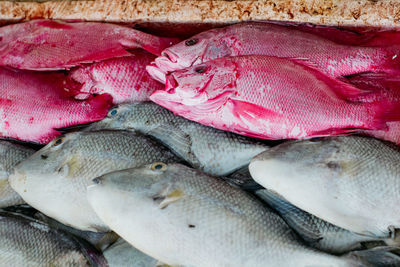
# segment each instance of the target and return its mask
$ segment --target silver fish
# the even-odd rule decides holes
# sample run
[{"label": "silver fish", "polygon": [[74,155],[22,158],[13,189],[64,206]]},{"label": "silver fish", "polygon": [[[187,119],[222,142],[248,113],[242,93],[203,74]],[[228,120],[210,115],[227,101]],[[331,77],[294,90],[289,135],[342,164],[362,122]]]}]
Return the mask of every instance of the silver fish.
[{"label": "silver fish", "polygon": [[94,180],[94,184],[88,187],[88,200],[101,219],[129,243],[145,253],[169,265],[204,267],[202,266],[249,266],[253,267],[262,266],[365,266],[360,263],[360,258],[350,255],[339,257],[312,249],[303,244],[281,217],[253,197],[221,180],[179,164],[167,164],[158,162],[151,165],[109,173]]},{"label": "silver fish", "polygon": [[290,203],[276,193],[264,188],[253,180],[250,175],[248,168],[246,167],[238,171],[227,177],[223,177],[226,181],[233,185],[248,191],[258,196],[263,201],[279,213],[288,225],[299,234],[302,239],[310,246],[332,254],[341,254],[355,250],[370,248],[379,245],[394,245],[391,239],[381,239],[374,237],[362,235],[340,228],[300,209]]},{"label": "silver fish", "polygon": [[13,170],[14,166],[35,152],[35,150],[3,140],[0,140],[0,208],[16,205],[24,203],[23,199],[13,190],[9,184],[8,179],[10,175]]},{"label": "silver fish", "polygon": [[361,234],[382,238],[392,237],[396,238],[396,232],[400,225],[400,208],[398,204],[400,200],[400,147],[371,138],[366,137],[352,136],[293,142],[288,142],[277,146],[265,152],[254,158],[249,166],[251,176],[260,184],[266,188],[274,191],[299,208],[342,228]]},{"label": "silver fish", "polygon": [[0,266],[27,266],[31,267],[36,266],[40,267],[47,266],[108,266],[106,261],[102,254],[87,244],[82,243],[76,239],[61,231],[53,229],[41,222],[18,214],[5,212],[0,212]]},{"label": "silver fish", "polygon": [[106,118],[102,121],[93,124],[87,129],[104,129],[108,128],[117,129],[131,129],[153,137],[160,141],[175,153],[193,166],[194,168],[199,169],[209,174],[219,176],[228,174],[250,163],[251,158],[268,149],[268,145],[243,136],[209,127],[200,124],[175,115],[170,111],[162,107],[151,102],[142,102],[124,105],[121,105],[110,110]]},{"label": "silver fish", "polygon": [[124,267],[128,266],[137,267],[156,267],[158,262],[157,260],[145,254],[138,250],[121,238],[110,247],[103,252],[104,256],[107,260],[109,267]]},{"label": "silver fish", "polygon": [[166,148],[142,135],[126,131],[95,131],[93,132],[81,132],[71,133],[57,138],[23,162],[17,165],[14,173],[10,178],[10,184],[28,204],[50,217],[55,219],[64,224],[86,231],[96,231],[105,232],[110,230],[98,217],[92,209],[86,199],[86,187],[90,184],[92,179],[100,175],[113,171],[137,166],[158,160],[173,162],[178,159]]}]

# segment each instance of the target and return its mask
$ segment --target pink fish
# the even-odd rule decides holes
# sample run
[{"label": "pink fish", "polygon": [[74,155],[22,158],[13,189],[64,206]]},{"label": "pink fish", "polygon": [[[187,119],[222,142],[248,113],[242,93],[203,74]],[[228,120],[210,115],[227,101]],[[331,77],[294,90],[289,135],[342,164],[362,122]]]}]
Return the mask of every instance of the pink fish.
[{"label": "pink fish", "polygon": [[48,20],[36,20],[32,21],[6,26],[0,28],[0,65],[5,66],[9,66],[20,69],[39,70],[53,70],[68,69],[83,63],[89,63],[117,57],[130,56],[128,49],[134,49],[141,48],[157,55],[165,48],[176,42],[178,39],[157,37],[131,28],[108,23],[97,23],[93,22],[71,23],[60,22]]},{"label": "pink fish", "polygon": [[106,94],[95,97],[87,101],[78,101],[65,97],[65,92],[63,89],[64,75],[57,73],[50,73],[23,71],[19,70],[16,71],[0,68],[0,136],[22,140],[43,143],[47,143],[55,137],[60,134],[56,129],[95,121],[103,119],[106,115],[112,101],[111,96]]},{"label": "pink fish", "polygon": [[386,121],[399,120],[399,104],[383,101],[368,103],[354,102],[350,99],[359,99],[365,92],[328,76],[315,69],[289,59],[265,56],[241,56],[221,58],[171,73],[167,78],[166,91],[157,91],[149,98],[153,101],[188,119],[213,127],[249,136],[265,139],[300,139],[320,136],[339,135],[351,133],[360,129],[386,129]]},{"label": "pink fish", "polygon": [[342,33],[336,29],[328,31],[338,33],[338,37],[328,39],[327,35],[319,36],[322,32],[321,28],[291,27],[267,23],[244,23],[211,30],[203,32],[177,44],[165,49],[160,57],[155,60],[155,64],[148,66],[149,73],[156,79],[165,83],[165,74],[172,71],[177,70],[218,58],[230,56],[253,55],[262,55],[293,58],[300,58],[327,74],[334,77],[364,72],[378,71],[397,72],[400,68],[400,45],[400,33],[390,33],[398,43],[385,46],[378,46],[383,42],[384,36],[376,39],[374,34],[366,34],[365,38],[361,38],[357,34],[348,32]]},{"label": "pink fish", "polygon": [[112,59],[103,61],[80,67],[71,71],[69,77],[72,82],[65,86],[71,95],[75,95],[79,99],[84,99],[93,94],[109,93],[113,98],[114,104],[126,103],[130,103],[138,101],[149,101],[149,96],[156,90],[162,90],[164,86],[150,77],[145,68],[155,57],[144,51],[138,50],[133,52],[132,56]]},{"label": "pink fish", "polygon": [[[382,73],[377,74],[373,73],[366,73],[348,77],[343,80],[361,89],[367,91],[371,91],[375,94],[369,94],[367,99],[364,95],[363,99],[371,101],[379,101],[384,99],[388,99],[393,102],[396,101],[400,103],[400,78],[395,76]],[[386,123],[389,129],[383,130],[376,130],[366,131],[366,134],[370,135],[377,138],[393,142],[400,145],[400,122],[396,121]]]}]

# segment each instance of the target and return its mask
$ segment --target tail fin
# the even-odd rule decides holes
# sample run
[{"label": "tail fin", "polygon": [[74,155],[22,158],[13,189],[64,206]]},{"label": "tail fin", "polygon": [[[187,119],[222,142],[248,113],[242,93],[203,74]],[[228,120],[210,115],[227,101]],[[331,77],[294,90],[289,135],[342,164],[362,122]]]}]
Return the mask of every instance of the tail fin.
[{"label": "tail fin", "polygon": [[348,258],[355,262],[359,266],[368,266],[391,267],[395,267],[400,266],[400,248],[396,247],[376,247],[376,248],[365,250],[351,252],[342,257]]}]

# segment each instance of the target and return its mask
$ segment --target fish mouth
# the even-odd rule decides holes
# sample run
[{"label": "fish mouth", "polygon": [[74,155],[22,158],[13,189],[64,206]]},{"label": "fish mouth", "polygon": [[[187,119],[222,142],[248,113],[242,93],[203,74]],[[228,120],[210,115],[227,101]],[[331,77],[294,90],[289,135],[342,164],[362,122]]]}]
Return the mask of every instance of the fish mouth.
[{"label": "fish mouth", "polygon": [[146,66],[146,69],[150,76],[154,79],[164,84],[166,83],[166,77],[167,73],[160,69],[155,63],[151,63],[150,65]]},{"label": "fish mouth", "polygon": [[171,51],[167,49],[165,49],[161,54],[161,56],[166,58],[167,59],[171,62],[173,63],[177,63],[177,60],[178,56],[174,53]]},{"label": "fish mouth", "polygon": [[179,86],[179,85],[174,75],[172,74],[171,74],[167,76],[166,81],[165,91],[167,91],[169,93],[174,93],[176,88]]}]

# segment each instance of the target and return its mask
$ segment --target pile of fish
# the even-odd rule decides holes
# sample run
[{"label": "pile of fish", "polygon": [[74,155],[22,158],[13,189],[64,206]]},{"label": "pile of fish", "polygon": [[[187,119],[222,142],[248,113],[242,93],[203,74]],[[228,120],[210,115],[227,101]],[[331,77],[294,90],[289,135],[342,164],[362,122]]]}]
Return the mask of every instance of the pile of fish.
[{"label": "pile of fish", "polygon": [[209,30],[182,41],[144,33],[127,26],[90,22],[71,23],[43,20],[37,20],[0,27],[0,135],[5,140],[0,140],[0,266],[141,266],[145,267],[168,266],[206,267],[213,266],[301,266],[400,266],[400,164],[400,56],[400,33],[395,31],[357,32],[321,26],[269,23],[245,23]]}]

